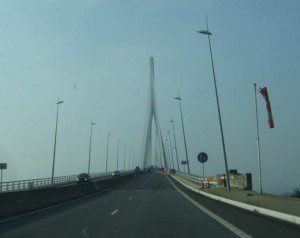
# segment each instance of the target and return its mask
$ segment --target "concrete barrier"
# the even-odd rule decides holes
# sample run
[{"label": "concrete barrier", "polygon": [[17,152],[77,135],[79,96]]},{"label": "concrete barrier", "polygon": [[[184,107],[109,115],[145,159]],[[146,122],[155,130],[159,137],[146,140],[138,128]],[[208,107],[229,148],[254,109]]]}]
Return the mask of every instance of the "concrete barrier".
[{"label": "concrete barrier", "polygon": [[43,208],[49,206],[61,203],[84,196],[104,189],[110,187],[135,176],[135,174],[128,174],[116,178],[112,178],[112,177],[81,184],[73,184],[66,186],[41,188],[32,190],[3,193],[0,194],[0,202],[1,206],[0,213],[0,220],[13,216]]}]

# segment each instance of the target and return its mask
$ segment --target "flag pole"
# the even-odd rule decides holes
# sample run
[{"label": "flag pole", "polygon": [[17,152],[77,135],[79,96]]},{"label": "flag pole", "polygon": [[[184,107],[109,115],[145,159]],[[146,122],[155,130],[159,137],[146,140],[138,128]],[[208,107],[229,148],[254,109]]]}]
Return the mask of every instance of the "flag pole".
[{"label": "flag pole", "polygon": [[261,159],[260,154],[261,156],[260,145],[259,129],[258,118],[257,101],[257,85],[258,84],[254,83],[254,91],[255,103],[256,121],[256,131],[257,135],[256,139],[257,143],[257,150],[258,160],[259,178],[259,195],[263,194],[262,193],[262,186],[261,169]]}]

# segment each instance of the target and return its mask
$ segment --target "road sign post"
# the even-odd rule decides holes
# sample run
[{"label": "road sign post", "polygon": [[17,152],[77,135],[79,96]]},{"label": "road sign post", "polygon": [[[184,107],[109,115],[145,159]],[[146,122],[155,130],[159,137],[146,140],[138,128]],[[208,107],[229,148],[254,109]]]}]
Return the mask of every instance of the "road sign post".
[{"label": "road sign post", "polygon": [[204,167],[205,161],[206,163],[208,159],[208,155],[204,152],[202,152],[198,154],[197,158],[200,163],[202,163],[202,187],[204,183]]},{"label": "road sign post", "polygon": [[2,192],[2,188],[3,174],[3,170],[6,169],[7,169],[7,163],[0,163],[0,169],[1,173],[0,178],[1,176],[0,180],[1,184],[0,188],[0,192]]}]

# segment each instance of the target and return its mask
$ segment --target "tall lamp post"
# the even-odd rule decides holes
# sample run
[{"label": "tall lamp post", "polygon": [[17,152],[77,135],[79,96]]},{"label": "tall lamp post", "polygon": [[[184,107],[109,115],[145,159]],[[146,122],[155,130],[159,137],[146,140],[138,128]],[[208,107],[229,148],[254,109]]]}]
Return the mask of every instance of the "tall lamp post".
[{"label": "tall lamp post", "polygon": [[108,133],[107,136],[107,146],[106,161],[106,171],[107,173],[108,163],[108,159],[109,145],[109,138],[111,134],[112,133]]},{"label": "tall lamp post", "polygon": [[186,140],[185,131],[183,120],[182,108],[181,103],[182,98],[180,96],[173,98],[179,101],[178,102],[180,110],[181,118],[182,126],[183,134],[185,149],[186,159],[187,163],[188,173],[190,173],[190,168],[188,155],[187,148]]},{"label": "tall lamp post", "polygon": [[116,169],[118,172],[118,168],[119,154],[119,145],[121,141],[122,140],[118,139],[117,153],[117,162]]},{"label": "tall lamp post", "polygon": [[177,164],[178,171],[180,171],[179,166],[178,154],[176,140],[175,132],[174,125],[174,120],[173,119],[171,120],[170,121],[172,125],[173,132],[174,144],[176,154]]},{"label": "tall lamp post", "polygon": [[209,31],[208,24],[207,20],[206,18],[206,23],[207,29],[198,31],[198,33],[202,34],[207,35],[208,39],[210,53],[211,63],[213,74],[214,85],[218,112],[219,122],[221,134],[222,143],[224,160],[225,164],[226,176],[226,181],[227,189],[229,192],[230,188],[230,181],[228,168],[226,152],[225,142],[223,130],[221,115],[219,102],[217,85],[216,83],[216,79],[212,51],[210,37],[213,34]]},{"label": "tall lamp post", "polygon": [[89,153],[88,168],[88,175],[90,172],[90,168],[91,154],[92,140],[92,133],[93,125],[97,124],[93,122],[91,122],[90,125],[90,140],[89,149]]},{"label": "tall lamp post", "polygon": [[173,168],[172,167],[171,159],[170,156],[168,143],[168,139],[166,137],[165,141],[165,145],[167,158],[169,166],[169,169]]},{"label": "tall lamp post", "polygon": [[131,166],[131,162],[130,164],[131,160],[130,162],[131,158],[131,152],[132,148],[130,146],[129,151],[129,165],[128,169],[130,170]]},{"label": "tall lamp post", "polygon": [[171,154],[172,164],[173,170],[174,168],[174,161],[173,156],[172,143],[170,133],[170,131],[167,132],[167,133],[169,137],[169,143]]},{"label": "tall lamp post", "polygon": [[54,177],[55,163],[56,149],[57,135],[58,121],[59,109],[59,105],[63,103],[65,101],[61,101],[58,97],[57,105],[56,122],[55,131],[54,146],[53,157],[52,170],[51,183],[54,183]]},{"label": "tall lamp post", "polygon": [[125,166],[126,156],[126,152],[127,144],[125,144],[124,149],[124,163],[123,168],[125,171]]},{"label": "tall lamp post", "polygon": [[134,169],[135,160],[134,162],[135,156],[135,151],[133,148],[133,150],[132,153],[133,151],[132,156],[132,169]]}]

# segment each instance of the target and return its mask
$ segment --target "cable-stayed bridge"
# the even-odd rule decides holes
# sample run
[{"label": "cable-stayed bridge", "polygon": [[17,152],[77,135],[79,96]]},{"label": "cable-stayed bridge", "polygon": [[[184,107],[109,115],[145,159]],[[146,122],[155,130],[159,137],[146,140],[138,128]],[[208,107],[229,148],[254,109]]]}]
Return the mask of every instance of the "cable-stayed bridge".
[{"label": "cable-stayed bridge", "polygon": [[[0,192],[0,237],[8,238],[13,237],[47,238],[60,237],[176,237],[239,237],[243,238],[258,237],[300,237],[300,228],[294,224],[298,221],[296,215],[286,214],[282,217],[295,219],[293,224],[278,219],[271,216],[261,216],[257,213],[261,208],[256,205],[254,212],[240,208],[254,205],[244,203],[238,207],[220,201],[223,197],[212,199],[210,194],[200,191],[199,177],[178,172],[174,175],[155,170],[123,171],[117,176],[107,172],[100,174],[94,175],[91,181],[78,183],[74,176],[61,177],[32,181],[15,181],[11,184],[6,184],[7,190]],[[150,79],[146,119],[141,160],[144,168],[154,164],[168,169],[175,166],[167,158],[167,146],[164,144],[159,121],[155,91],[155,82],[154,59],[150,57]],[[297,205],[295,207],[292,212],[297,215]],[[291,202],[286,202],[285,207],[291,206]],[[256,196],[254,192],[248,191],[252,196]],[[232,204],[242,204],[233,201]]]},{"label": "cable-stayed bridge", "polygon": [[[159,121],[156,99],[155,90],[155,81],[154,62],[154,58],[150,56],[150,80],[148,98],[147,110],[145,123],[145,127],[144,144],[142,149],[143,153],[143,167],[146,168],[146,167],[157,163],[165,168],[169,167],[167,162],[166,153],[160,126]],[[155,158],[154,162],[152,157]],[[152,147],[154,143],[154,148]],[[154,149],[154,154],[153,152]]]}]

